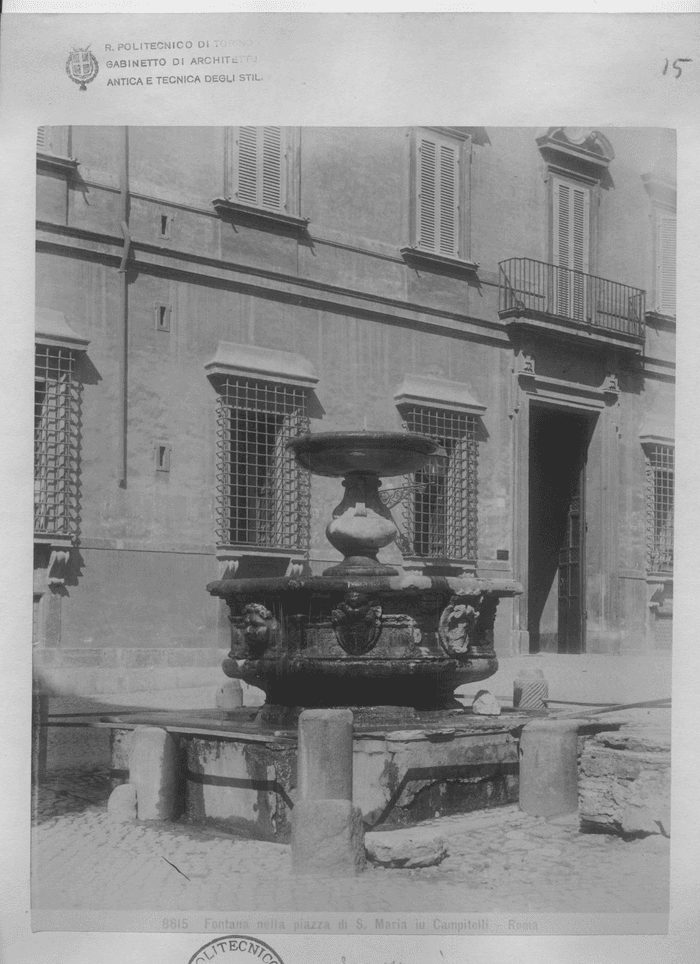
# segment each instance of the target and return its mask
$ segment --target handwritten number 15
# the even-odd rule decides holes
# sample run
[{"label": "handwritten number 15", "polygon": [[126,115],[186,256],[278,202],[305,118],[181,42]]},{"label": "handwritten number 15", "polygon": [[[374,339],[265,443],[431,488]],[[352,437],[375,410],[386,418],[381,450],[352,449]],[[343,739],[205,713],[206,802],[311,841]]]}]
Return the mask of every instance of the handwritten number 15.
[{"label": "handwritten number 15", "polygon": [[[676,80],[680,77],[682,73],[682,69],[678,64],[685,63],[689,63],[693,60],[689,58],[677,58],[671,66],[676,71],[675,78]],[[664,67],[661,75],[666,75],[669,68],[669,60],[666,58]]]}]

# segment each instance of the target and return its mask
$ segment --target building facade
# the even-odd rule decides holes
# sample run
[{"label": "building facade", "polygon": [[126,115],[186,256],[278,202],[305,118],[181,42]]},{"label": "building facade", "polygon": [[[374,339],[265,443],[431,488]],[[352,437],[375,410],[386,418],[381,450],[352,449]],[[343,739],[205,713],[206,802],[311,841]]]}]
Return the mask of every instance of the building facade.
[{"label": "building facade", "polygon": [[517,579],[525,592],[499,609],[495,635],[498,655],[670,651],[673,589],[675,262],[675,137],[669,130],[556,128],[51,128],[38,130],[35,433],[35,668],[40,682],[53,692],[101,692],[210,682],[228,638],[228,615],[204,588],[227,571],[237,577],[320,571],[339,558],[324,537],[325,522],[341,495],[338,481],[307,475],[290,460],[285,442],[305,431],[406,429],[438,437],[444,452],[413,478],[386,480],[382,489],[400,530],[399,540],[379,558],[413,569]]}]

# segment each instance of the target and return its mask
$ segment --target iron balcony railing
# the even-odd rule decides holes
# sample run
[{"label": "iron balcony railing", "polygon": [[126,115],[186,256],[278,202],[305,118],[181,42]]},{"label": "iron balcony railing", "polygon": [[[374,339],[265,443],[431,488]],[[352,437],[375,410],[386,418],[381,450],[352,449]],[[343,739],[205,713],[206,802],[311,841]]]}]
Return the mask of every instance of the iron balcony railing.
[{"label": "iron balcony railing", "polygon": [[499,312],[502,317],[511,317],[522,313],[547,320],[563,320],[629,336],[640,341],[644,340],[645,291],[582,272],[527,258],[513,258],[500,263]]}]

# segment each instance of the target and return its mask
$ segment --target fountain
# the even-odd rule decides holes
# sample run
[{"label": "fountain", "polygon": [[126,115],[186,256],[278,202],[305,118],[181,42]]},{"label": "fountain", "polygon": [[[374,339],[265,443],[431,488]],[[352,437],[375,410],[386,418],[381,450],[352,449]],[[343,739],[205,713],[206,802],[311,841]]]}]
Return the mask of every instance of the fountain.
[{"label": "fountain", "polygon": [[[517,800],[517,735],[526,717],[511,711],[500,717],[477,717],[453,696],[458,685],[491,677],[499,666],[494,650],[494,623],[499,600],[522,592],[517,583],[471,576],[430,575],[382,564],[376,554],[395,540],[398,528],[380,496],[381,479],[414,473],[442,451],[436,440],[419,434],[362,432],[307,434],[287,443],[299,463],[313,474],[342,478],[345,492],[326,529],[327,539],[345,557],[320,575],[224,579],[208,584],[209,593],[226,601],[230,611],[231,649],[223,664],[224,674],[264,690],[263,706],[173,714],[153,713],[130,717],[130,725],[157,725],[179,736],[184,810],[188,819],[224,824],[270,839],[287,839],[296,785],[296,720],[304,708],[351,708],[354,716],[354,798],[368,826],[405,824],[443,813]],[[123,769],[126,758],[125,719],[112,718],[115,769]]]},{"label": "fountain", "polygon": [[290,720],[299,707],[401,707],[405,718],[413,710],[441,710],[454,705],[453,692],[458,685],[491,677],[498,667],[493,647],[493,627],[499,598],[516,594],[520,588],[513,583],[472,578],[405,574],[376,560],[378,550],[392,543],[398,533],[390,511],[379,497],[380,479],[413,473],[441,450],[430,437],[407,433],[362,432],[303,435],[287,444],[301,465],[314,474],[344,478],[345,493],[325,530],[330,543],[345,556],[342,562],[325,570],[322,576],[263,579],[230,579],[209,584],[209,593],[225,599],[231,611],[232,648],[222,668],[229,677],[239,678],[266,691],[266,703],[261,715],[262,722]]}]

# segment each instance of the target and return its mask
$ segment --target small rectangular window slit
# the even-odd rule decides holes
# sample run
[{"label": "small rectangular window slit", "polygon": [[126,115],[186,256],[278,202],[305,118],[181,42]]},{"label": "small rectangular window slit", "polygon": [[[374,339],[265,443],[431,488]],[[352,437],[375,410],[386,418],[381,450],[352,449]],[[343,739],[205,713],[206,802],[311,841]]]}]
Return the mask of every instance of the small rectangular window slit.
[{"label": "small rectangular window slit", "polygon": [[155,319],[155,327],[157,331],[170,332],[170,324],[171,306],[164,304],[156,304],[154,309]]},{"label": "small rectangular window slit", "polygon": [[155,446],[155,450],[156,472],[170,472],[170,446],[166,443],[157,442]]},{"label": "small rectangular window slit", "polygon": [[161,214],[159,224],[159,235],[160,239],[168,240],[171,238],[171,234],[173,215]]}]

